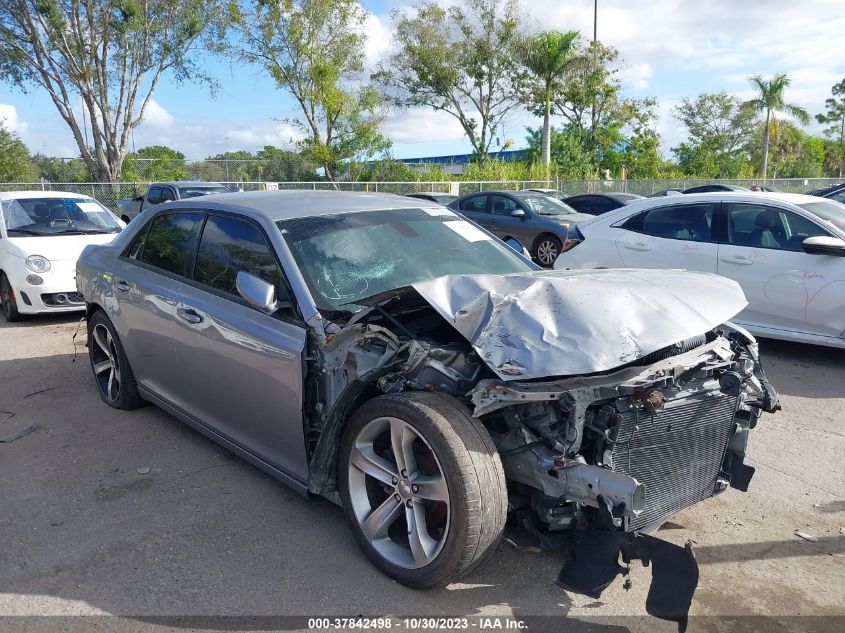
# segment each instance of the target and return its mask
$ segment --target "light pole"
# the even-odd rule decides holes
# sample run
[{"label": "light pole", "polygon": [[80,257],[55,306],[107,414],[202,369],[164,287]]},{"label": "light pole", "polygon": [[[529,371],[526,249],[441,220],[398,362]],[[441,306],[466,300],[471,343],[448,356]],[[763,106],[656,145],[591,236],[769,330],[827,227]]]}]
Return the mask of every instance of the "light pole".
[{"label": "light pole", "polygon": [[594,0],[594,23],[593,42],[594,44],[597,40],[597,1],[599,0]]},{"label": "light pole", "polygon": [[228,158],[229,150],[229,137],[227,136],[225,137],[226,145],[225,161],[226,169],[226,178],[227,184],[230,180],[229,167],[229,156]]}]

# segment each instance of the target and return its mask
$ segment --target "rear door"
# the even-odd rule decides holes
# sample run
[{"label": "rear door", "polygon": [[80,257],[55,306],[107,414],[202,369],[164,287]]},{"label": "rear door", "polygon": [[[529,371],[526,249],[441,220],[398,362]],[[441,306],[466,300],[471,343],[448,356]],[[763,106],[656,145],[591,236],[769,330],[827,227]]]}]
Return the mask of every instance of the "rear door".
[{"label": "rear door", "polygon": [[238,271],[249,272],[273,284],[281,301],[287,299],[288,294],[279,263],[261,226],[247,217],[210,212],[201,233],[191,280],[182,285],[175,312],[175,357],[182,384],[176,405],[219,434],[302,482],[308,480],[303,423],[303,354],[306,336],[305,326],[290,307],[282,308],[277,314],[268,315],[246,303],[235,288]]},{"label": "rear door", "polygon": [[725,203],[728,222],[727,240],[719,246],[718,274],[737,280],[750,303],[737,320],[746,323],[774,329],[791,330],[826,336],[840,337],[845,329],[845,258],[828,255],[806,254],[802,243],[807,237],[832,235],[826,229],[804,216],[789,210],[771,205],[754,203]]},{"label": "rear door", "polygon": [[634,215],[619,225],[622,230],[616,240],[616,245],[619,255],[626,267],[639,268],[681,268],[689,270],[715,273],[717,269],[718,243],[716,239],[718,202],[709,202],[662,206]]},{"label": "rear door", "polygon": [[189,274],[197,237],[203,214],[194,212],[155,214],[117,260],[110,281],[116,306],[108,306],[110,315],[118,330],[135,377],[138,382],[168,400],[175,399],[181,384],[181,378],[175,367],[173,351],[173,337],[178,293],[182,282]]}]

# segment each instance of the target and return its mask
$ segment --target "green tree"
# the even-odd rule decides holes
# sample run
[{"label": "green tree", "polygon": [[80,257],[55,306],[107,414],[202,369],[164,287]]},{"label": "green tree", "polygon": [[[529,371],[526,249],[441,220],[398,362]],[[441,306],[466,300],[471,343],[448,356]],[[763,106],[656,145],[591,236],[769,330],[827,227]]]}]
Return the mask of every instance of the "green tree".
[{"label": "green tree", "polygon": [[586,177],[596,177],[606,169],[616,174],[621,174],[622,170],[633,167],[633,161],[640,160],[639,171],[643,171],[644,152],[647,145],[654,145],[653,156],[647,160],[654,162],[658,160],[656,123],[654,113],[655,103],[653,99],[638,100],[622,98],[621,93],[621,83],[618,77],[618,53],[614,48],[606,46],[599,42],[593,42],[582,55],[588,59],[584,72],[574,73],[556,93],[552,101],[552,110],[563,117],[568,139],[579,138],[583,154],[589,155],[593,170]]},{"label": "green tree", "polygon": [[71,159],[51,157],[38,153],[32,159],[37,166],[42,179],[55,183],[70,183],[91,182],[94,178],[85,162],[81,159]]},{"label": "green tree", "polygon": [[781,112],[792,116],[805,125],[809,122],[809,115],[807,111],[797,105],[786,103],[784,97],[784,91],[789,86],[791,81],[786,73],[778,73],[768,80],[759,75],[754,75],[749,79],[757,95],[754,99],[747,101],[744,106],[759,114],[766,113],[765,126],[763,130],[763,136],[761,166],[761,176],[766,179],[768,170],[768,155],[771,136],[776,136],[778,131],[778,122],[777,115]]},{"label": "green tree", "polygon": [[[553,173],[557,178],[576,180],[594,177],[595,171],[594,157],[592,153],[585,150],[583,137],[577,129],[570,125],[560,129],[550,128],[550,156]],[[527,128],[528,135],[526,139],[529,161],[539,163],[542,152],[542,142],[543,132],[542,128]]]},{"label": "green tree", "polygon": [[363,29],[366,13],[356,0],[283,0],[276,2],[255,0],[249,8],[230,4],[230,16],[239,38],[232,42],[232,50],[239,59],[262,66],[270,73],[279,87],[290,92],[299,106],[299,116],[291,120],[304,135],[298,146],[305,157],[323,168],[328,179],[335,182],[342,162],[374,155],[389,148],[390,142],[379,133],[378,127],[384,116],[383,100],[374,88],[359,81],[364,69],[366,35]]},{"label": "green tree", "polygon": [[413,13],[394,11],[392,15],[397,24],[395,38],[396,52],[381,64],[374,77],[388,93],[392,102],[399,107],[429,107],[457,118],[479,160],[482,164],[487,158],[503,118],[520,104],[520,89],[528,75],[520,63],[521,27],[518,0],[468,0],[462,5],[443,8],[436,2],[428,1],[415,5]]},{"label": "green tree", "polygon": [[122,179],[127,182],[185,180],[191,177],[185,163],[185,157],[183,153],[165,146],[149,146],[127,155],[124,164]]},{"label": "green tree", "polygon": [[261,171],[258,180],[285,182],[298,181],[312,181],[316,179],[315,174],[317,166],[299,153],[270,146],[266,146],[258,151],[255,157],[259,159],[259,167]]},{"label": "green tree", "polygon": [[26,146],[15,133],[8,130],[2,125],[4,121],[0,120],[0,182],[37,182],[39,178],[38,167],[32,159]]},{"label": "green tree", "polygon": [[[221,1],[213,0],[0,0],[0,78],[25,89],[33,85],[48,94],[60,115],[70,128],[83,160],[99,181],[118,181],[133,129],[141,123],[146,109],[163,74],[170,71],[177,80],[208,79],[196,63],[196,52],[202,36],[220,29]],[[209,44],[219,42],[220,37],[209,37]]]},{"label": "green tree", "polygon": [[532,92],[531,102],[542,104],[543,122],[541,164],[548,167],[550,163],[550,121],[552,97],[559,85],[575,72],[584,68],[588,61],[587,57],[578,53],[579,31],[570,31],[563,33],[554,30],[538,34],[526,41],[524,62],[539,84]]},{"label": "green tree", "polygon": [[752,136],[756,132],[755,116],[752,110],[743,107],[740,101],[724,92],[716,93],[703,93],[694,98],[686,98],[673,111],[675,118],[683,124],[687,133],[687,139],[672,150],[682,171],[688,175],[710,178],[732,178],[750,175],[749,153],[747,147]]},{"label": "green tree", "polygon": [[[772,136],[770,143],[768,162],[768,172],[771,178],[809,178],[820,177],[824,175],[825,152],[825,144],[822,138],[811,136],[799,127],[788,121],[781,121],[778,130],[777,136]],[[762,149],[758,143],[752,142],[748,148],[753,161],[759,164]],[[763,132],[762,128],[765,123],[758,123],[757,132],[754,136],[758,138]]]},{"label": "green tree", "polygon": [[842,178],[845,171],[845,78],[832,87],[832,97],[825,101],[826,113],[816,115],[816,120],[820,123],[830,125],[825,130],[825,134],[836,141],[834,153],[838,170],[838,177]]}]

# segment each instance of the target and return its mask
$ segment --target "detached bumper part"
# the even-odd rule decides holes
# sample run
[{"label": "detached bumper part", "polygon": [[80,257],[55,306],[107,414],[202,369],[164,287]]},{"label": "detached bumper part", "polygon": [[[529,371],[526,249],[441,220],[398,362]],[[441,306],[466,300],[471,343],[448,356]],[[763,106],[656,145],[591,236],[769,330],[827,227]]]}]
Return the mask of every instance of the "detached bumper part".
[{"label": "detached bumper part", "polygon": [[691,544],[681,547],[653,537],[635,532],[619,532],[592,531],[575,533],[573,552],[560,573],[556,583],[563,589],[598,599],[605,588],[619,575],[627,576],[628,569],[619,565],[619,554],[627,565],[633,560],[640,560],[644,566],[652,565],[652,581],[646,601],[646,610],[650,615],[662,619],[677,622],[680,633],[686,630],[689,610],[699,578],[698,566]]}]

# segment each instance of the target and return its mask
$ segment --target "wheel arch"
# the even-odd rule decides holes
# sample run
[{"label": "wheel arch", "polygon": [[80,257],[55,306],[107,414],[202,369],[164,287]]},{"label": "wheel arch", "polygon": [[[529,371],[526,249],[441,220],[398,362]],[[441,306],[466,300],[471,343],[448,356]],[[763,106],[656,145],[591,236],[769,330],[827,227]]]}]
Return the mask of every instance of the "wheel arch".
[{"label": "wheel arch", "polygon": [[309,455],[309,475],[308,488],[310,492],[320,495],[337,491],[338,458],[341,440],[348,422],[357,410],[367,402],[382,393],[373,382],[355,381],[348,386],[332,406],[322,425],[319,434]]},{"label": "wheel arch", "polygon": [[566,239],[552,231],[548,230],[544,230],[535,237],[532,243],[531,249],[532,257],[543,238],[550,236],[555,238],[561,242],[561,245]]}]

